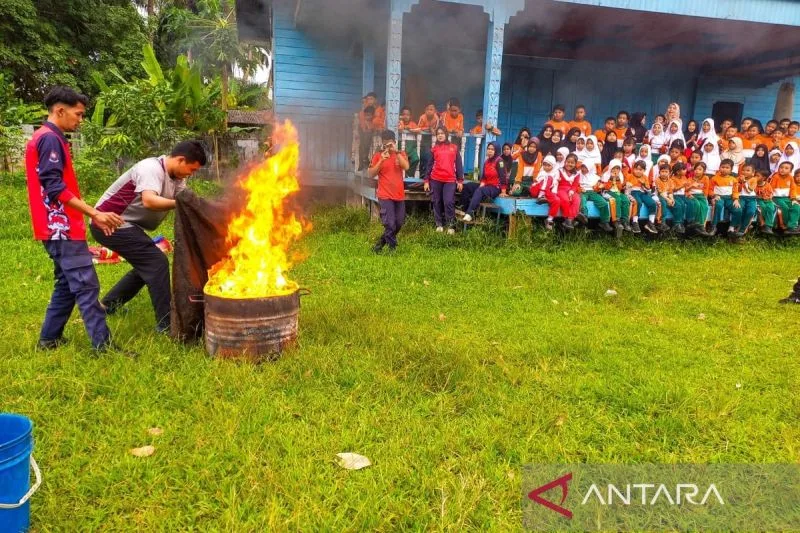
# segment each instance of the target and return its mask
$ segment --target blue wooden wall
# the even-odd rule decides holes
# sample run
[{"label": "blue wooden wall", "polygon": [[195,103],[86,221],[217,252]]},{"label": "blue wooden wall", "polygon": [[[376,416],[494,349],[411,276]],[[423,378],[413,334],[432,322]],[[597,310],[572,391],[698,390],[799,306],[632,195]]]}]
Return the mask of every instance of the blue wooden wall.
[{"label": "blue wooden wall", "polygon": [[276,118],[280,121],[288,118],[297,126],[301,144],[300,179],[304,184],[327,185],[345,182],[352,171],[351,156],[353,115],[360,107],[362,84],[362,64],[359,48],[346,43],[333,42],[315,36],[293,25],[293,2],[277,1],[273,7],[274,41],[274,98]]},{"label": "blue wooden wall", "polygon": [[[715,102],[735,102],[744,104],[743,115],[759,119],[764,123],[772,119],[780,82],[759,88],[748,85],[739,80],[728,78],[724,79],[714,78],[701,78],[698,82],[696,104],[694,110],[693,118],[700,120],[711,116],[712,108]],[[800,119],[800,94],[796,93],[793,117],[787,117],[796,120]],[[794,79],[795,85],[800,93],[800,77]]]},{"label": "blue wooden wall", "polygon": [[565,106],[567,117],[571,118],[574,107],[579,104],[586,105],[588,118],[595,130],[601,128],[606,116],[615,116],[620,109],[631,113],[639,111],[646,112],[650,122],[656,114],[663,113],[670,102],[678,101],[684,110],[693,108],[695,79],[691,72],[681,75],[672,71],[658,71],[649,66],[614,63],[579,62],[553,59],[512,57],[506,56],[504,60],[500,102],[499,125],[504,133],[502,142],[513,142],[517,132],[523,126],[529,127],[535,135],[540,131],[554,105],[561,104]]}]

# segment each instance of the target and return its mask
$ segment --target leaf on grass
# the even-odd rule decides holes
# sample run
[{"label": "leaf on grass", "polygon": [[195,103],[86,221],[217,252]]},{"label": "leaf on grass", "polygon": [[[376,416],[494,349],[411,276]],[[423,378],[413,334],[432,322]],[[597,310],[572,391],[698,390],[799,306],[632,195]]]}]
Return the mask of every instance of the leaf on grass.
[{"label": "leaf on grass", "polygon": [[350,470],[358,470],[372,465],[371,461],[367,457],[354,453],[344,452],[337,454],[337,463],[343,468]]},{"label": "leaf on grass", "polygon": [[563,415],[563,414],[558,416],[555,422],[555,426],[559,427],[563,426],[566,420],[566,415]]},{"label": "leaf on grass", "polygon": [[736,389],[740,389],[742,388],[742,384],[740,383],[736,383]]},{"label": "leaf on grass", "polygon": [[522,286],[518,285],[511,288],[514,290],[522,289],[524,287]]},{"label": "leaf on grass", "polygon": [[697,317],[698,320],[702,320],[701,321],[706,319],[706,315],[704,313],[700,313]]},{"label": "leaf on grass", "polygon": [[440,313],[438,317],[439,320],[442,321],[446,320],[446,315],[444,313]]},{"label": "leaf on grass", "polygon": [[612,289],[608,289],[605,294],[605,296],[617,296],[618,294],[618,292],[617,291]]},{"label": "leaf on grass", "polygon": [[163,435],[164,431],[162,428],[156,427],[152,427],[147,430],[148,434],[152,436],[159,436]]},{"label": "leaf on grass", "polygon": [[559,301],[558,303],[558,300],[552,299],[551,301],[554,305],[558,305]]},{"label": "leaf on grass", "polygon": [[137,457],[148,457],[153,455],[155,451],[154,445],[145,446],[131,449],[130,452],[133,455]]},{"label": "leaf on grass", "polygon": [[430,284],[431,283],[427,280],[423,280],[423,285],[425,286],[429,286]]}]

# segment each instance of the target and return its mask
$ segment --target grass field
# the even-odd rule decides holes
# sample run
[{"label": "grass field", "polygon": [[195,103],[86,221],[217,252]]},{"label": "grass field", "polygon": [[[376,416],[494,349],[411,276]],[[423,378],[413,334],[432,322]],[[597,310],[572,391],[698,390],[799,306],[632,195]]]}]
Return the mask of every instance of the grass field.
[{"label": "grass field", "polygon": [[[209,359],[200,346],[185,347],[153,334],[154,322],[147,293],[132,301],[128,314],[108,318],[117,341],[141,354],[136,362],[120,356],[93,358],[77,312],[68,328],[69,345],[48,354],[32,350],[51,288],[51,265],[41,245],[31,239],[22,179],[3,177],[0,194],[5,210],[2,235],[0,410],[23,413],[35,421],[36,455],[46,479],[32,506],[33,530],[224,530],[228,531],[410,529],[457,531],[470,529],[513,530],[521,528],[520,467],[530,463],[591,462],[796,462],[800,460],[800,407],[799,308],[777,305],[800,272],[800,243],[749,241],[742,245],[595,239],[575,238],[562,241],[541,234],[512,243],[481,229],[453,237],[435,234],[426,220],[412,219],[396,254],[373,256],[368,249],[381,230],[363,211],[337,209],[314,215],[315,231],[301,244],[308,257],[291,275],[314,293],[302,301],[300,345],[277,362],[256,366]],[[346,471],[335,464],[335,454],[346,450],[368,456],[375,465],[360,471]],[[98,266],[106,291],[129,267]],[[128,449],[151,443],[157,450],[150,458],[133,458]],[[164,428],[162,436],[149,436],[150,427]]]}]

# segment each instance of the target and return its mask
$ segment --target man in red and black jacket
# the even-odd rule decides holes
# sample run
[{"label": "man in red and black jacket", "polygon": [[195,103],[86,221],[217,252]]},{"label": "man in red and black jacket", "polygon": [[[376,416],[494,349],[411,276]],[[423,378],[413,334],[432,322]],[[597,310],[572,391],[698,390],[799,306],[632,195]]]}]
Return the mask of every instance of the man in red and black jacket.
[{"label": "man in red and black jacket", "polygon": [[110,234],[124,222],[117,214],[101,212],[86,204],[81,198],[68,144],[63,132],[75,131],[83,119],[88,98],[67,87],[55,87],[47,95],[44,102],[48,110],[48,118],[27,144],[25,155],[29,204],[35,240],[40,240],[54,263],[55,284],[37,346],[42,349],[53,349],[64,343],[63,331],[76,302],[94,349],[101,352],[110,349],[110,333],[106,323],[105,312],[98,300],[100,286],[86,242],[86,228],[83,217],[87,216],[106,233]]}]

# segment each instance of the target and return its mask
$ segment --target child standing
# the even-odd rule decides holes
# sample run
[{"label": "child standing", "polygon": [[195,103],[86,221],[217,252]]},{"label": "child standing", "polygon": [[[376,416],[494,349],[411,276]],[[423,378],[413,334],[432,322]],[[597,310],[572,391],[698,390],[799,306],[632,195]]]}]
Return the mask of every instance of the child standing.
[{"label": "child standing", "polygon": [[770,183],[770,172],[762,170],[758,172],[758,180],[756,192],[758,206],[761,216],[761,221],[760,232],[771,235],[775,224],[776,214],[776,206],[773,200],[773,196],[774,192]]},{"label": "child standing", "polygon": [[718,224],[722,221],[723,215],[727,213],[730,217],[729,233],[735,232],[735,228],[740,224],[741,209],[737,200],[739,196],[737,179],[732,175],[733,163],[730,159],[725,159],[720,164],[718,172],[711,178],[709,187],[713,194],[713,198],[712,202],[714,214],[711,230],[712,235],[716,233]]},{"label": "child standing", "polygon": [[[466,222],[471,222],[473,218],[472,216],[484,199],[492,200],[498,196],[505,196],[507,187],[507,171],[502,157],[498,149],[497,143],[491,142],[487,145],[486,152],[486,158],[481,172],[479,185],[472,194],[470,201],[463,219]],[[466,186],[461,194],[467,194]]]},{"label": "child standing", "polygon": [[562,135],[566,135],[570,127],[568,122],[564,120],[565,112],[564,106],[560,104],[556,104],[552,110],[551,119],[546,123],[552,126],[554,130],[561,131]]},{"label": "child standing", "polygon": [[458,99],[452,97],[449,102],[449,106],[447,112],[443,114],[442,122],[448,133],[458,138],[462,137],[464,133],[464,118],[461,112],[461,105]]},{"label": "child standing", "polygon": [[742,211],[736,237],[740,237],[744,235],[757,213],[757,197],[758,179],[755,175],[755,170],[753,164],[745,163],[741,168],[738,177],[738,186],[739,196],[738,203]]},{"label": "child standing", "polygon": [[580,173],[577,167],[578,158],[575,154],[571,153],[565,157],[564,166],[559,171],[559,178],[553,188],[553,192],[557,193],[559,201],[562,216],[564,217],[563,227],[568,230],[574,229],[574,220],[579,215],[580,209]]},{"label": "child standing", "polygon": [[436,143],[431,150],[431,161],[424,179],[424,191],[432,191],[432,201],[437,232],[443,232],[446,225],[447,232],[450,236],[455,233],[454,225],[455,219],[455,190],[461,191],[463,187],[463,163],[458,146],[448,140],[448,131],[442,125],[435,129]]},{"label": "child standing", "polygon": [[798,222],[800,219],[800,205],[792,201],[791,196],[791,190],[793,185],[792,172],[793,166],[791,162],[785,161],[780,163],[777,173],[772,176],[771,185],[774,192],[774,201],[786,228],[786,233],[794,235],[800,233],[800,229],[798,229]]},{"label": "child standing", "polygon": [[[613,117],[606,117],[604,124],[604,129],[595,131],[595,135],[596,139],[604,143],[605,143],[607,134],[610,132],[613,132],[616,126],[616,119]],[[616,136],[615,141],[616,143]]]},{"label": "child standing", "polygon": [[569,122],[569,128],[578,128],[581,132],[583,136],[587,137],[592,134],[591,126],[590,122],[586,118],[586,109],[584,105],[577,105],[575,108],[573,120]]},{"label": "child standing", "polygon": [[368,170],[368,176],[377,178],[377,196],[380,207],[380,215],[384,230],[383,234],[373,248],[374,252],[379,253],[387,244],[390,250],[394,250],[397,246],[396,236],[404,224],[406,214],[403,172],[409,168],[409,163],[405,153],[397,150],[394,131],[386,130],[380,135],[383,143],[382,150],[374,155]]}]

